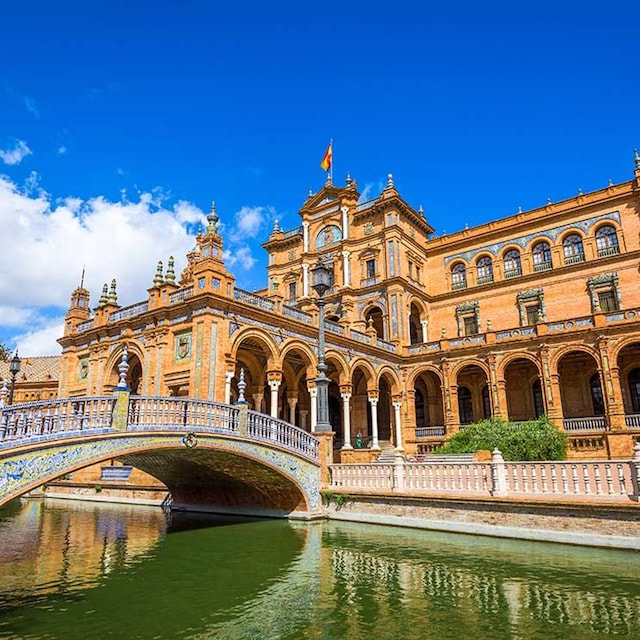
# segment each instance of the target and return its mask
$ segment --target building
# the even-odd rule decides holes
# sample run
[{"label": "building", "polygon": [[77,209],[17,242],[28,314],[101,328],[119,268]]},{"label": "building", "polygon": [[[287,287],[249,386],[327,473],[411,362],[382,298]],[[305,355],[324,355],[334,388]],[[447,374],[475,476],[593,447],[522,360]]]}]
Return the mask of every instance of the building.
[{"label": "building", "polygon": [[428,452],[464,425],[493,415],[520,422],[545,414],[569,432],[572,457],[628,457],[640,435],[640,158],[636,151],[634,179],[438,238],[423,213],[403,200],[390,177],[380,196],[362,202],[355,181],[348,178],[343,188],[329,182],[302,204],[299,227],[282,231],[277,224],[263,246],[269,254],[266,289],[253,293],[237,287],[222,258],[223,240],[217,230],[218,216],[213,208],[180,276],[176,276],[173,257],[150,273],[150,287],[141,302],[125,307],[118,306],[116,281],[106,284],[92,313],[89,292],[81,286],[72,293],[64,331],[58,392],[61,397],[112,393],[125,344],[129,361],[128,383],[135,395],[184,396],[234,403],[241,375],[247,385],[246,398],[251,407],[314,431],[317,407],[318,308],[312,285],[312,268],[320,260],[332,268],[332,286],[326,294],[326,357],[329,380],[329,420],[335,433],[336,458],[345,461],[372,457],[389,445],[407,452]]}]

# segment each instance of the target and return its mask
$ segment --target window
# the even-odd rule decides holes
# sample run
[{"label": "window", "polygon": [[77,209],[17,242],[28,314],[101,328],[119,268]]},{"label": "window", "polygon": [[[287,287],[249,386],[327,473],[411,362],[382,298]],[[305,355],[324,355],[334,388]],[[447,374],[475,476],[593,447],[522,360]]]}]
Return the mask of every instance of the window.
[{"label": "window", "polygon": [[526,322],[527,326],[531,326],[537,324],[539,318],[540,312],[540,306],[537,304],[533,305],[525,306],[526,316]]},{"label": "window", "polygon": [[533,403],[536,417],[540,417],[545,414],[544,403],[541,381],[538,378],[532,385]]},{"label": "window", "polygon": [[504,260],[505,278],[510,278],[520,276],[522,273],[520,252],[516,249],[511,249],[505,253]]},{"label": "window", "polygon": [[597,292],[599,307],[602,312],[609,312],[618,310],[617,303],[615,296],[615,293],[612,289],[607,291],[601,291]]},{"label": "window", "polygon": [[420,267],[416,265],[415,271],[416,275],[416,281],[419,283],[421,280],[421,272]]},{"label": "window", "polygon": [[534,268],[534,271],[544,271],[552,268],[552,262],[550,246],[546,241],[542,241],[535,244],[532,251]]},{"label": "window", "polygon": [[470,390],[466,387],[459,387],[458,392],[458,405],[460,421],[461,424],[471,424],[473,421],[472,399]]},{"label": "window", "polygon": [[617,311],[621,308],[621,303],[618,285],[618,277],[616,272],[608,274],[602,274],[598,276],[589,278],[587,282],[590,295],[593,313]]},{"label": "window", "polygon": [[545,321],[545,313],[543,293],[542,288],[532,289],[517,293],[517,302],[519,310],[520,322],[520,326],[532,326],[541,321]]},{"label": "window", "polygon": [[297,282],[290,282],[289,285],[289,299],[292,300],[296,300],[297,298]]},{"label": "window", "polygon": [[617,235],[615,228],[610,225],[604,225],[598,229],[595,235],[598,255],[600,257],[619,254],[619,247]]},{"label": "window", "polygon": [[451,268],[452,285],[452,290],[457,290],[466,288],[467,284],[466,273],[466,269],[463,263],[458,263]]},{"label": "window", "polygon": [[478,332],[478,327],[477,320],[475,316],[472,316],[463,318],[464,328],[464,335],[467,336],[476,335]]},{"label": "window", "polygon": [[486,256],[479,258],[476,264],[477,268],[477,284],[483,284],[493,282],[493,277],[492,262],[490,258]]},{"label": "window", "polygon": [[628,377],[628,380],[630,393],[632,408],[633,413],[640,413],[640,369],[636,368],[631,371]]},{"label": "window", "polygon": [[416,419],[416,427],[424,427],[428,426],[427,418],[425,410],[425,401],[423,393],[420,389],[415,389],[415,400],[414,400]]},{"label": "window", "polygon": [[563,240],[563,247],[565,262],[566,265],[584,262],[584,251],[582,239],[578,234],[570,234]]},{"label": "window", "polygon": [[489,419],[492,415],[489,388],[486,384],[482,389],[483,419]]},{"label": "window", "polygon": [[376,273],[376,266],[375,259],[370,259],[366,261],[366,276],[367,278],[371,278],[375,277]]},{"label": "window", "polygon": [[597,372],[590,377],[590,388],[593,407],[594,415],[605,415],[605,407],[600,378]]}]

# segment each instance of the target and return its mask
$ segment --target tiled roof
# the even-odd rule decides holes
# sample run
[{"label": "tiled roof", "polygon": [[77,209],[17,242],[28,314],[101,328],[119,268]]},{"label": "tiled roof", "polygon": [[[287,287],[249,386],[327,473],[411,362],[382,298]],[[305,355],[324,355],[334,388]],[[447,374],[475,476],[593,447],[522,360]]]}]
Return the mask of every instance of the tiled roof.
[{"label": "tiled roof", "polygon": [[[20,370],[16,378],[16,384],[20,383],[58,381],[60,377],[61,363],[61,356],[40,356],[36,357],[22,357]],[[5,379],[10,380],[11,376],[9,369],[9,362],[0,361],[0,380]]]}]

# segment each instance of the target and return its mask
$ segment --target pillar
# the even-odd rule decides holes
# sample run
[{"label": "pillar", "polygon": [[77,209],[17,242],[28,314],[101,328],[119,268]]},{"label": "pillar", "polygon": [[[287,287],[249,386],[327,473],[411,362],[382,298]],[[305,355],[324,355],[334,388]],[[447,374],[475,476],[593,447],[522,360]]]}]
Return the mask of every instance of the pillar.
[{"label": "pillar", "polygon": [[349,384],[349,391],[341,391],[341,395],[343,403],[343,449],[352,449],[351,440],[350,411],[351,388]]},{"label": "pillar", "polygon": [[377,391],[373,392],[368,392],[368,400],[370,404],[371,408],[372,428],[372,441],[371,450],[379,450],[380,448],[379,444],[378,423],[378,414],[377,410],[379,397]]},{"label": "pillar", "polygon": [[349,260],[350,252],[345,250],[346,251],[342,251],[343,262],[344,284],[345,288],[350,286],[350,264]]},{"label": "pillar", "polygon": [[234,376],[234,371],[226,371],[225,376],[225,389],[224,402],[229,405],[231,401],[231,386],[232,380]]},{"label": "pillar", "polygon": [[302,264],[303,274],[303,297],[309,297],[309,266],[306,262]]},{"label": "pillar", "polygon": [[424,343],[428,342],[428,320],[424,319],[420,321],[422,333],[422,342]]},{"label": "pillar", "polygon": [[317,419],[317,388],[314,386],[308,388],[309,393],[310,397],[310,424],[311,432],[315,432],[316,425]]},{"label": "pillar", "polygon": [[400,398],[397,397],[393,399],[392,405],[394,409],[395,436],[396,444],[396,450],[400,451],[404,451],[403,443],[402,438],[402,429],[401,412],[402,402]]},{"label": "pillar", "polygon": [[289,397],[287,400],[289,407],[289,423],[295,426],[295,412],[298,400],[297,395],[292,396],[294,397]]},{"label": "pillar", "polygon": [[278,393],[279,387],[281,383],[281,379],[269,379],[268,382],[270,389],[270,414],[272,418],[278,418],[278,399],[279,401]]}]

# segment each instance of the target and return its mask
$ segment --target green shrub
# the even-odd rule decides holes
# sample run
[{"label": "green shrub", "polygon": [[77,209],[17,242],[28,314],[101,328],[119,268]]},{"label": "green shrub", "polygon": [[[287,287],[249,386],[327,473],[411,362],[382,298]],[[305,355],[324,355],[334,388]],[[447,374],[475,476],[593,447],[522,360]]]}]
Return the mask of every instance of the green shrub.
[{"label": "green shrub", "polygon": [[473,453],[478,450],[487,450],[492,451],[498,447],[506,461],[524,461],[561,460],[565,459],[568,440],[567,435],[550,422],[545,415],[537,419],[519,423],[513,423],[497,418],[493,418],[469,425],[452,436],[450,440],[435,452],[444,454]]}]

